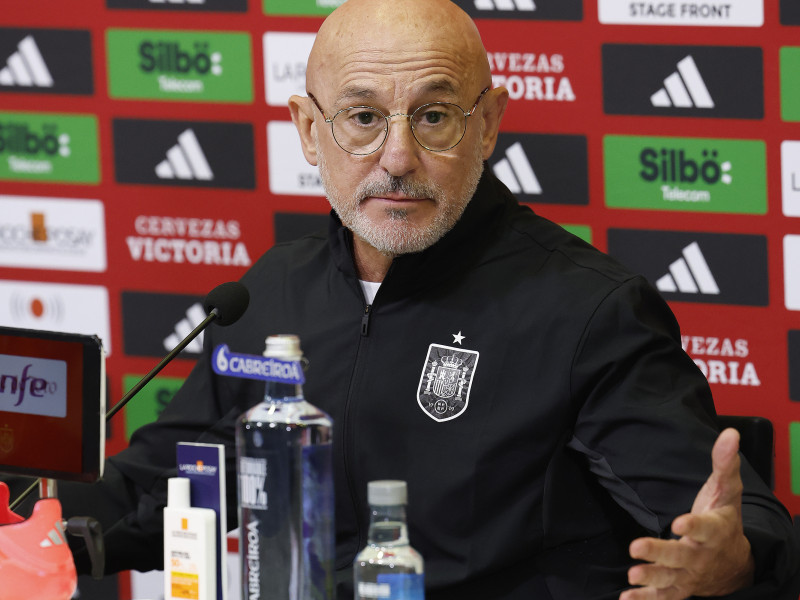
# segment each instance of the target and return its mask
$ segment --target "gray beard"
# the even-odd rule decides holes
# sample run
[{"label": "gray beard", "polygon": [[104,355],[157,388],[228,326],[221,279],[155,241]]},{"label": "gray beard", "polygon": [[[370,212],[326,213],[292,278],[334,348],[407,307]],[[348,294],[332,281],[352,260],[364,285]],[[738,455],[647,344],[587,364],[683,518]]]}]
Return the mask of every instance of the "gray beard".
[{"label": "gray beard", "polygon": [[[361,182],[350,196],[343,194],[333,183],[324,155],[317,142],[317,155],[319,171],[328,200],[344,225],[354,234],[368,243],[381,253],[391,256],[402,254],[421,252],[434,244],[454,227],[474,194],[483,169],[481,145],[476,145],[476,151],[465,167],[461,189],[449,196],[438,185],[428,182],[417,182],[404,177],[394,177],[384,171]],[[362,210],[362,200],[372,196],[379,197],[392,192],[400,192],[410,197],[429,198],[435,202],[437,208],[433,221],[421,226],[410,223],[406,210],[387,208],[384,214],[389,218],[376,225]]]}]

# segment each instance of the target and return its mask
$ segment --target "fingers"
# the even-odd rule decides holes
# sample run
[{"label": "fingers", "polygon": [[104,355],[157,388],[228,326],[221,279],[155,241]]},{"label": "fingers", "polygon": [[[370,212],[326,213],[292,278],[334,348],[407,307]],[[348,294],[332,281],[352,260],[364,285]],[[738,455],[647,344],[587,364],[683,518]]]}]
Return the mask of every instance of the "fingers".
[{"label": "fingers", "polygon": [[633,541],[630,546],[630,554],[632,558],[642,560],[672,569],[685,568],[693,562],[694,545],[691,541],[663,540],[652,538],[640,538]]},{"label": "fingers", "polygon": [[686,514],[676,518],[672,525],[672,531],[675,535],[687,538],[698,543],[711,543],[723,540],[730,535],[730,531],[738,531],[737,522],[739,512],[732,506],[726,506],[713,511],[709,511],[699,515]]},{"label": "fingers", "polygon": [[740,461],[738,453],[739,447],[739,433],[734,429],[728,428],[719,435],[712,449],[712,478],[717,478],[722,483],[740,477]]},{"label": "fingers", "polygon": [[741,504],[742,484],[740,472],[740,460],[738,452],[739,444],[739,433],[734,429],[729,428],[720,433],[712,449],[712,472],[695,499],[691,512],[696,515],[711,509],[729,505],[739,507]]},{"label": "fingers", "polygon": [[683,600],[687,597],[679,590],[672,588],[659,590],[647,587],[649,588],[640,588],[628,590],[624,592],[620,595],[619,600]]}]

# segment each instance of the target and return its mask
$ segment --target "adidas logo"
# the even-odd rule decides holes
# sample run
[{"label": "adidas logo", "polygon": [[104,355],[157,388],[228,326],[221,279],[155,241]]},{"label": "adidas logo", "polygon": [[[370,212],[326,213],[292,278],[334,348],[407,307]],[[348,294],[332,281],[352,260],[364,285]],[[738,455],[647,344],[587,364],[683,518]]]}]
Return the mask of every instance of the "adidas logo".
[{"label": "adidas logo", "polygon": [[28,34],[17,46],[18,50],[7,59],[7,66],[0,70],[0,85],[6,86],[43,87],[53,87],[54,81],[32,36]]},{"label": "adidas logo", "polygon": [[714,102],[691,55],[687,56],[677,63],[677,71],[668,76],[664,81],[664,86],[650,97],[653,107],[709,108],[714,108]]},{"label": "adidas logo", "polygon": [[720,294],[720,290],[701,251],[697,242],[693,242],[683,249],[681,258],[670,264],[669,272],[656,281],[656,288],[663,292],[677,292],[693,294],[697,293],[715,295]]},{"label": "adidas logo", "polygon": [[[186,312],[186,318],[180,320],[175,326],[175,331],[168,336],[163,341],[163,345],[165,350],[171,351],[196,327],[207,317],[206,313],[201,303],[197,302],[189,307]],[[204,334],[201,332],[198,336],[187,345],[183,351],[198,354],[202,352]]]},{"label": "adidas logo", "polygon": [[474,0],[474,5],[477,10],[508,10],[531,11],[536,11],[536,6],[534,0]]},{"label": "adidas logo", "polygon": [[47,536],[40,541],[39,546],[43,548],[59,546],[66,544],[65,536],[62,524],[57,522],[52,529],[48,532]]},{"label": "adidas logo", "polygon": [[178,143],[167,151],[167,157],[155,167],[155,172],[158,178],[163,179],[203,180],[208,181],[213,180],[214,176],[195,134],[190,127],[178,136]]},{"label": "adidas logo", "polygon": [[515,142],[505,152],[506,157],[497,162],[492,169],[494,173],[509,189],[513,193],[518,194],[520,193],[542,195],[542,188],[520,142]]}]

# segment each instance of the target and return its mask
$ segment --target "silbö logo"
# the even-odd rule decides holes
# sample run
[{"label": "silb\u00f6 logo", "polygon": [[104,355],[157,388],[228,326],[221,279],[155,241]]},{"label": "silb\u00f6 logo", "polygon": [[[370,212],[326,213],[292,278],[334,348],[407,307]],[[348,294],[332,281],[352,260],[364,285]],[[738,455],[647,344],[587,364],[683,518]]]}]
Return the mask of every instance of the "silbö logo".
[{"label": "silb\u00f6 logo", "polygon": [[71,139],[68,133],[59,133],[58,125],[54,123],[44,123],[37,132],[30,124],[23,122],[0,123],[0,155],[6,155],[9,169],[12,173],[49,173],[53,171],[52,158],[68,158],[71,154],[70,143]]},{"label": "silb\u00f6 logo", "polygon": [[[711,189],[697,189],[697,187],[714,186],[718,184],[729,185],[734,181],[731,174],[732,166],[731,161],[720,159],[717,149],[704,149],[699,157],[690,155],[685,149],[644,147],[639,156],[641,168],[638,174],[641,179],[649,183],[659,182],[663,200],[673,202],[710,202],[712,198]],[[690,190],[680,186],[691,186]]]},{"label": "silb\u00f6 logo", "polygon": [[219,77],[223,74],[222,59],[222,53],[217,51],[210,52],[208,42],[195,42],[192,50],[184,49],[179,42],[171,41],[160,41],[156,42],[145,40],[139,46],[138,50],[140,59],[139,68],[144,74],[158,74],[159,89],[163,92],[202,93],[205,88],[203,79],[186,79],[185,76],[204,77],[210,75]]}]

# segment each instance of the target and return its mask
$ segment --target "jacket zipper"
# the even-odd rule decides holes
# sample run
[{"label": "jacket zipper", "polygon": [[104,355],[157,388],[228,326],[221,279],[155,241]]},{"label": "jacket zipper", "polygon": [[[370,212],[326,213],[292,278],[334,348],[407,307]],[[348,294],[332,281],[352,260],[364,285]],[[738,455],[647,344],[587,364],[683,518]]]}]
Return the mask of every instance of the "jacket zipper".
[{"label": "jacket zipper", "polygon": [[369,333],[369,326],[371,305],[367,304],[365,307],[364,314],[361,320],[361,336],[366,337]]}]

